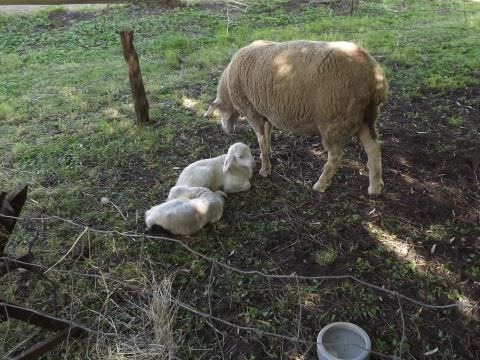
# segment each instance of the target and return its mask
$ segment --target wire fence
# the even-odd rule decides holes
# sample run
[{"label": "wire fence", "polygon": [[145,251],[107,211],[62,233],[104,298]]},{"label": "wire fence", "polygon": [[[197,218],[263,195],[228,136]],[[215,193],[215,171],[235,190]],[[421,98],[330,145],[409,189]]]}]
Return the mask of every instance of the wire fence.
[{"label": "wire fence", "polygon": [[[137,231],[125,232],[113,230],[104,230],[86,226],[75,221],[58,216],[22,217],[13,217],[0,214],[3,218],[14,218],[23,222],[41,222],[44,229],[45,223],[57,221],[80,230],[80,234],[72,244],[66,253],[51,265],[24,262],[10,258],[0,257],[0,261],[15,263],[26,265],[36,273],[43,277],[48,277],[48,274],[57,274],[65,276],[95,279],[106,283],[110,283],[128,290],[134,290],[143,295],[152,295],[152,290],[116,277],[112,277],[106,274],[89,273],[72,270],[60,269],[61,264],[70,256],[72,251],[82,238],[90,233],[104,236],[108,235],[122,238],[134,242],[142,242],[142,250],[146,241],[154,241],[159,247],[163,243],[171,243],[182,248],[195,257],[212,264],[207,292],[209,305],[212,284],[211,280],[216,267],[225,271],[232,272],[247,277],[259,277],[271,280],[293,280],[296,285],[299,299],[301,298],[300,289],[300,282],[309,281],[334,281],[347,280],[387,295],[396,300],[398,304],[398,310],[401,320],[401,339],[398,345],[398,355],[389,355],[371,350],[371,353],[379,357],[389,359],[402,359],[403,344],[406,340],[406,332],[405,317],[402,302],[408,302],[420,307],[437,311],[451,309],[463,309],[471,312],[480,309],[479,301],[473,303],[457,302],[441,305],[426,303],[385,287],[365,281],[349,274],[341,275],[303,276],[295,274],[272,274],[257,270],[249,270],[233,266],[194,249],[183,241],[176,238],[143,234],[138,234]],[[298,304],[297,324],[294,336],[265,330],[257,327],[247,326],[227,320],[212,313],[211,304],[209,313],[201,311],[177,298],[172,297],[168,300],[174,305],[203,319],[211,324],[221,324],[234,330],[298,344],[313,346],[318,342],[300,336],[302,327],[302,312],[303,306],[300,300]],[[81,326],[94,337],[117,337],[119,332],[113,331],[107,332],[99,330],[100,326],[97,322],[96,327]],[[76,321],[76,315],[71,311],[75,308],[73,292],[70,307],[69,321]],[[215,333],[222,333],[222,331],[214,327]],[[324,345],[335,345],[335,343],[328,343]],[[31,250],[35,253],[34,246]],[[5,337],[2,342],[6,343]],[[115,326],[111,328],[116,331]],[[356,343],[351,346],[358,346]],[[8,336],[8,331],[4,336]]]},{"label": "wire fence", "polygon": [[[77,245],[82,244],[91,233],[140,244],[142,252],[145,248],[145,243],[153,243],[157,245],[171,244],[182,249],[194,257],[210,265],[210,273],[205,296],[209,311],[205,311],[174,296],[169,297],[171,304],[201,319],[212,329],[222,358],[228,358],[223,346],[227,334],[221,325],[238,334],[245,333],[306,346],[306,351],[317,344],[312,333],[305,337],[303,327],[305,306],[301,302],[301,284],[316,281],[338,282],[347,281],[385,295],[395,302],[401,324],[396,326],[401,338],[393,355],[372,351],[378,358],[399,359],[405,358],[408,327],[406,323],[407,310],[405,304],[440,312],[453,309],[474,313],[480,309],[479,301],[454,302],[445,304],[428,303],[385,287],[381,284],[375,284],[349,274],[312,276],[293,274],[275,274],[255,269],[248,269],[237,267],[197,250],[186,242],[173,237],[157,236],[140,233],[136,230],[127,232],[94,228],[73,220],[55,216],[23,217],[17,218],[24,223],[38,223],[43,233],[59,223],[80,232],[64,254],[48,262],[42,256],[32,265],[16,260],[8,260],[31,266],[42,280],[58,277],[66,281],[61,284],[52,280],[59,287],[70,287],[67,306],[60,311],[72,321],[84,320],[84,329],[92,335],[88,342],[96,342],[95,338],[117,338],[122,331],[129,334],[128,326],[120,326],[106,304],[115,296],[122,298],[121,293],[131,291],[143,298],[153,295],[152,289],[136,280],[130,281],[120,277],[110,276],[98,268],[88,269],[96,271],[78,271],[73,253]],[[270,281],[291,281],[296,290],[298,302],[294,329],[284,332],[268,330],[223,318],[222,314],[214,313],[211,303],[211,295],[214,289],[214,278],[216,273],[228,274],[232,273],[244,278],[261,278]],[[354,37],[372,33],[397,35],[397,41],[377,41],[376,54],[381,57],[403,47],[419,51],[442,47],[442,51],[456,50],[468,51],[480,45],[475,28],[465,20],[465,26],[451,25],[440,26],[429,24],[423,26],[403,27],[386,25],[357,30],[333,25],[325,29],[317,30],[319,34],[332,35],[344,35]],[[108,62],[110,72],[115,75],[83,80],[79,85],[68,82],[39,88],[32,87],[20,99],[35,103],[44,98],[58,98],[64,90],[59,87],[71,86],[72,93],[86,93],[103,88],[108,83],[110,87],[104,92],[123,96],[118,100],[122,103],[129,94],[129,88],[126,69],[118,48],[118,60]],[[76,283],[85,279],[95,280],[94,288],[103,283],[105,294],[100,308],[89,308],[82,304]],[[138,38],[141,65],[158,64],[165,60],[163,55],[154,55],[148,51],[149,39]],[[429,10],[418,10],[427,16],[434,13],[449,16],[472,16],[480,14],[480,10],[466,10],[445,6]],[[440,30],[449,30],[453,37],[445,44],[440,45],[438,41],[427,36],[418,39],[416,32],[433,33]],[[66,67],[52,67],[52,71],[60,72],[65,76],[74,71],[88,72],[90,65],[79,64]],[[388,14],[396,16],[409,15],[407,10],[390,11],[379,7],[370,11],[369,15]],[[162,80],[153,73],[144,72],[146,87]],[[10,77],[9,81],[25,82],[29,80],[29,74],[20,74]],[[42,246],[30,241],[29,247],[34,254],[43,252]],[[234,20],[229,19],[230,13],[226,13],[226,21],[230,23],[227,31],[233,31]],[[19,280],[9,276],[6,281],[10,284],[1,286],[8,288]],[[3,337],[3,347],[9,343],[10,332],[6,331]],[[17,348],[13,347],[6,352],[6,358],[12,357]],[[124,299],[124,303],[138,309],[139,304],[130,303]],[[332,18],[326,15],[318,16],[319,20]],[[137,263],[144,261],[140,252]],[[235,11],[234,6],[221,11]],[[243,4],[237,4],[242,11],[246,10]],[[142,56],[141,52],[142,47],[147,49]],[[0,256],[0,261],[8,259]],[[205,45],[193,43],[198,47]],[[93,64],[92,71],[98,67]]]}]

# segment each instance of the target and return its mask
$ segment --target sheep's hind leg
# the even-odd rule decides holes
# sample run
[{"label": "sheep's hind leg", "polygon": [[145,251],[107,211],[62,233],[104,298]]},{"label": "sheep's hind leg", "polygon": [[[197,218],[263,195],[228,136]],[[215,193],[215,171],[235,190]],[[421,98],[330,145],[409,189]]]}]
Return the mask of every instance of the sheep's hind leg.
[{"label": "sheep's hind leg", "polygon": [[331,182],[332,178],[336,172],[343,158],[343,146],[336,145],[328,148],[328,159],[324,166],[323,171],[317,183],[314,184],[313,189],[323,193],[329,186]]},{"label": "sheep's hind leg", "polygon": [[367,154],[368,160],[367,165],[369,172],[369,182],[368,193],[371,195],[377,195],[381,193],[384,187],[384,183],[382,179],[382,174],[381,153],[380,144],[376,137],[372,137],[372,131],[369,127],[365,126],[359,133],[358,135],[361,142],[362,143]]}]

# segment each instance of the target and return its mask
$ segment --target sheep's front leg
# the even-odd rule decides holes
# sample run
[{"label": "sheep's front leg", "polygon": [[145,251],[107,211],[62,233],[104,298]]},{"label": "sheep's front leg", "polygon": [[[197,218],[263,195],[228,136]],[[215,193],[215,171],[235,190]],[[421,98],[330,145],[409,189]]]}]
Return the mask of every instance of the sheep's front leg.
[{"label": "sheep's front leg", "polygon": [[247,118],[249,123],[256,133],[261,153],[261,159],[262,163],[260,172],[258,173],[263,177],[267,177],[271,174],[270,151],[269,146],[270,148],[271,125],[264,117],[255,111],[253,109],[247,113]]},{"label": "sheep's front leg", "polygon": [[368,193],[371,195],[376,195],[381,194],[384,187],[384,183],[382,179],[382,174],[381,153],[380,144],[378,140],[372,136],[371,131],[368,127],[364,127],[358,135],[361,142],[362,143],[368,158],[367,166],[369,171],[369,182]]},{"label": "sheep's front leg", "polygon": [[260,147],[262,164],[261,169],[259,173],[262,177],[268,177],[271,173],[270,153],[269,148],[269,142],[265,133],[257,132],[257,137],[259,144]]},{"label": "sheep's front leg", "polygon": [[267,119],[265,122],[265,135],[267,140],[267,144],[268,154],[270,157],[272,154],[271,137],[272,129],[272,125]]},{"label": "sheep's front leg", "polygon": [[325,165],[322,173],[317,183],[314,184],[313,189],[323,193],[327,189],[331,182],[332,178],[336,172],[343,158],[343,146],[336,145],[329,148],[328,151],[328,159]]}]

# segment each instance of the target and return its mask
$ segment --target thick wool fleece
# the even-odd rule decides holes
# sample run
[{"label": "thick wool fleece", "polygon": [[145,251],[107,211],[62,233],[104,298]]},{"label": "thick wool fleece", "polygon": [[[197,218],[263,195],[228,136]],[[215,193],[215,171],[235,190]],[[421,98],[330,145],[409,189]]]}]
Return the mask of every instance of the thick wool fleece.
[{"label": "thick wool fleece", "polygon": [[315,134],[320,132],[324,146],[345,141],[350,136],[358,133],[365,123],[369,128],[373,138],[376,138],[375,125],[377,107],[385,100],[388,87],[383,71],[374,59],[362,48],[350,42],[330,42],[296,41],[281,43],[265,41],[257,41],[237,51],[220,79],[217,95],[225,107],[233,106],[242,116],[261,115],[278,128],[302,134]]},{"label": "thick wool fleece", "polygon": [[352,135],[357,135],[367,153],[370,184],[368,190],[369,194],[380,194],[384,186],[382,178],[381,151],[376,131],[376,121],[380,104],[385,100],[388,90],[388,85],[382,70],[375,60],[364,50],[355,44],[347,42],[333,42],[295,41],[283,43],[257,41],[237,51],[223,73],[218,85],[217,96],[205,115],[209,115],[215,108],[220,111],[222,126],[227,133],[232,133],[239,116],[246,116],[249,123],[256,133],[260,149],[262,164],[260,175],[269,176],[271,172],[270,156],[271,152],[271,136],[272,126],[301,134],[320,134],[325,148],[328,152],[328,159],[319,180],[314,184],[314,190],[324,192],[328,187],[343,158],[343,149],[346,142]]},{"label": "thick wool fleece", "polygon": [[164,203],[153,207],[145,213],[145,219],[147,228],[157,225],[170,232],[176,235],[191,235],[197,232],[209,223],[214,223],[219,221],[223,213],[224,199],[221,193],[213,192],[206,188],[202,187],[195,187],[175,186],[170,192],[175,198]]},{"label": "thick wool fleece", "polygon": [[[176,185],[196,187],[205,187],[213,191],[221,189],[228,193],[246,191],[250,189],[251,185],[249,179],[252,177],[254,161],[248,146],[242,143],[236,143],[231,145],[226,155],[222,155],[214,158],[200,160],[193,163],[188,166],[183,170],[178,179]],[[169,200],[173,198],[170,193]]]}]

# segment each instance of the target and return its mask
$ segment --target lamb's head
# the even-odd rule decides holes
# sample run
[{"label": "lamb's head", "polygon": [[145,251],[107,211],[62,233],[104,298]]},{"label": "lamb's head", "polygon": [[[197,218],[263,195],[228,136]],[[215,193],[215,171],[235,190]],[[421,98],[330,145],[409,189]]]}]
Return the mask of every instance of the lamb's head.
[{"label": "lamb's head", "polygon": [[237,173],[245,173],[249,178],[252,176],[254,163],[254,159],[248,146],[240,142],[231,145],[225,158],[223,170],[224,172]]},{"label": "lamb's head", "polygon": [[229,135],[233,134],[235,129],[235,125],[237,122],[240,116],[237,110],[233,107],[229,101],[223,101],[218,98],[213,101],[213,103],[209,107],[207,111],[203,116],[209,116],[214,110],[218,110],[220,114],[221,119],[222,127],[225,133]]},{"label": "lamb's head", "polygon": [[155,206],[145,212],[145,217],[146,229],[150,231],[154,224],[155,226],[156,219],[158,215],[158,206]]}]

